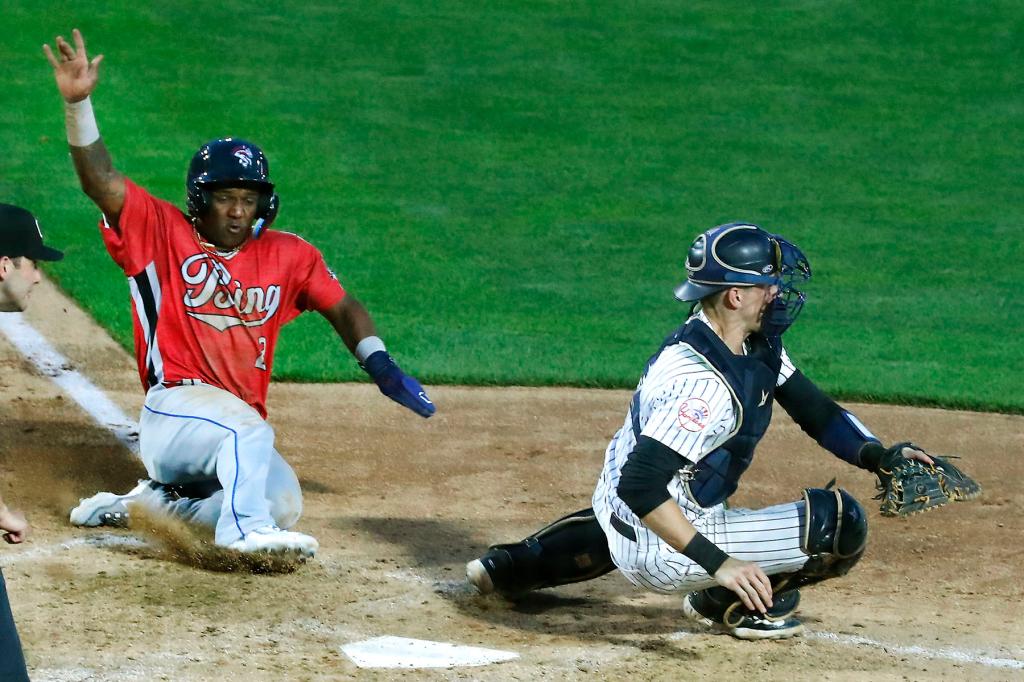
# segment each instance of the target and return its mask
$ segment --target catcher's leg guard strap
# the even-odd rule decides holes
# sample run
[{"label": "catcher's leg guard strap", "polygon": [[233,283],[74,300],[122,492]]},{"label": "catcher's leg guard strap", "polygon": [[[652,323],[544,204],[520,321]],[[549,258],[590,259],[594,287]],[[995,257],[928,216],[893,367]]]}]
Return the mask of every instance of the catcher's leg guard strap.
[{"label": "catcher's leg guard strap", "polygon": [[798,586],[812,584],[833,577],[845,575],[862,556],[866,547],[867,523],[865,509],[844,489],[830,490],[809,488],[804,491],[805,509],[801,547],[810,557],[805,566],[791,576],[791,585]]},{"label": "catcher's leg guard strap", "polygon": [[614,569],[606,538],[592,510],[588,508],[563,517],[520,542],[493,546],[481,559],[488,571],[496,589],[507,596],[515,596],[537,589],[583,581],[598,577]]}]

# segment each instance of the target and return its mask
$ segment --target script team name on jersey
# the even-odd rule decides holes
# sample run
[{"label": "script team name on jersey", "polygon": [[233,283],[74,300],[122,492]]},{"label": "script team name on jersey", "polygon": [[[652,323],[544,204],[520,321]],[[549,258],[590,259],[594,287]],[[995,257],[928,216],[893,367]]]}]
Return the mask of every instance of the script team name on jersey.
[{"label": "script team name on jersey", "polygon": [[265,287],[244,287],[240,281],[233,279],[225,264],[215,259],[204,251],[186,258],[181,265],[180,272],[186,286],[183,302],[186,307],[186,314],[221,331],[237,326],[254,327],[262,326],[277,313],[281,300],[281,286],[273,283]]}]

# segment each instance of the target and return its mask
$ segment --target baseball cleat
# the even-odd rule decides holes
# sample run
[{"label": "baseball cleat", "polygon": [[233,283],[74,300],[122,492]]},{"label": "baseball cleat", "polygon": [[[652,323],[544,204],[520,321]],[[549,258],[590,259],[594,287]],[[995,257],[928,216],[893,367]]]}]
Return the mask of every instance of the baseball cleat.
[{"label": "baseball cleat", "polygon": [[275,526],[266,526],[250,532],[243,538],[228,545],[229,549],[247,553],[292,554],[296,554],[302,557],[314,557],[319,545],[317,540],[311,536],[305,534],[283,530]]},{"label": "baseball cleat", "polygon": [[739,625],[728,629],[729,634],[737,638],[750,641],[765,639],[784,639],[802,635],[804,631],[802,623],[798,618],[791,617],[775,620],[753,615],[745,615]]},{"label": "baseball cleat", "polygon": [[81,527],[98,527],[102,526],[120,528],[128,527],[130,515],[128,505],[139,500],[151,489],[150,480],[140,480],[137,486],[123,496],[108,492],[100,492],[88,498],[80,499],[79,504],[70,511],[70,521],[73,525]]},{"label": "baseball cleat", "polygon": [[466,574],[468,582],[475,587],[480,594],[485,595],[493,593],[495,589],[491,576],[480,559],[476,559],[466,564]]},{"label": "baseball cleat", "polygon": [[784,600],[791,603],[775,605],[770,611],[780,608],[786,609],[778,616],[766,616],[761,614],[738,609],[729,609],[725,615],[725,622],[702,612],[696,602],[702,601],[699,592],[688,594],[683,603],[684,614],[692,620],[716,631],[744,640],[785,639],[801,635],[804,629],[800,620],[792,615],[799,597]]}]

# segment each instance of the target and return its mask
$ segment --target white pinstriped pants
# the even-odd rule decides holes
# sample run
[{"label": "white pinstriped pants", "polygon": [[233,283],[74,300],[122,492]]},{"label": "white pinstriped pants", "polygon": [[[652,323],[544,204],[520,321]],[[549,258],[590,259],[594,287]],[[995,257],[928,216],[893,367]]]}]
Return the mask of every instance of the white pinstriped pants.
[{"label": "white pinstriped pants", "polygon": [[[797,571],[807,562],[808,556],[800,549],[801,527],[804,505],[802,500],[757,510],[727,509],[721,504],[696,513],[683,507],[683,513],[699,532],[733,558],[758,563],[767,575]],[[629,539],[611,525],[612,508],[602,478],[592,500],[597,519],[605,533],[613,561],[623,575],[636,586],[659,593],[689,592],[717,585],[716,581],[700,566],[673,548],[645,526],[626,523],[634,530],[636,541]]]}]

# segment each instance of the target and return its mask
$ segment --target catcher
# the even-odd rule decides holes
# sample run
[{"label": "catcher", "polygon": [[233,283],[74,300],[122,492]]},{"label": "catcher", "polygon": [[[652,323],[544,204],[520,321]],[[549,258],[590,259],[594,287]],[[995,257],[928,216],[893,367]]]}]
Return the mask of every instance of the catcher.
[{"label": "catcher", "polygon": [[977,495],[981,488],[949,463],[905,442],[886,448],[856,417],[829,398],[793,365],[780,338],[801,311],[806,296],[795,287],[812,275],[807,260],[795,245],[752,224],[732,223],[710,229],[696,238],[687,256],[688,279],[675,290],[677,299],[694,303],[689,319],[667,338],[651,358],[633,396],[625,422],[607,446],[604,466],[592,499],[593,507],[564,517],[518,543],[495,545],[467,566],[467,578],[482,594],[496,592],[513,599],[530,591],[595,578],[616,568],[637,587],[664,593],[687,593],[683,611],[692,619],[741,639],[778,639],[800,635],[803,626],[795,616],[801,587],[846,574],[866,550],[867,524],[863,507],[845,490],[807,488],[801,499],[758,510],[728,508],[724,503],[733,494],[769,424],[775,399],[818,444],[844,461],[878,474],[884,514],[907,514]]}]

